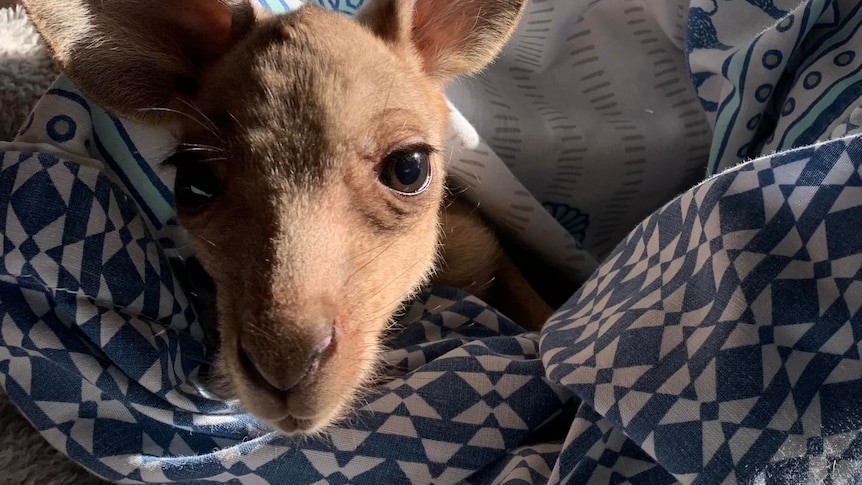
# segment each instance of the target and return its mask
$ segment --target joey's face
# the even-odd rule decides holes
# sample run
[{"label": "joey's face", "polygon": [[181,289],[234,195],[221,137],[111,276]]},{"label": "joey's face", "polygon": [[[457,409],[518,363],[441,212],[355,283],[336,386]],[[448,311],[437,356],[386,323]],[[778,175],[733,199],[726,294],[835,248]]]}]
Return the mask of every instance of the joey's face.
[{"label": "joey's face", "polygon": [[220,343],[217,371],[225,388],[252,413],[287,433],[314,433],[342,415],[375,366],[379,338],[397,307],[427,278],[435,259],[444,176],[440,150],[449,119],[441,88],[452,77],[475,73],[492,61],[514,30],[526,0],[366,0],[354,20],[310,5],[277,17],[255,8],[252,0],[69,0],[23,0],[28,14],[65,74],[96,104],[117,115],[152,124],[179,123],[182,134],[179,151],[166,162],[178,170],[175,190],[178,218],[192,236],[198,257],[217,285]]},{"label": "joey's face", "polygon": [[393,49],[354,21],[322,10],[309,8],[262,22],[203,79],[199,107],[211,122],[189,130],[177,154],[167,161],[177,168],[176,197],[179,220],[195,238],[195,251],[217,285],[220,343],[217,370],[224,384],[248,410],[285,432],[313,432],[342,414],[374,370],[381,336],[395,311],[427,278],[435,260],[439,209],[444,188],[443,164],[439,153],[447,125],[447,109],[438,85],[423,75],[417,62]]}]

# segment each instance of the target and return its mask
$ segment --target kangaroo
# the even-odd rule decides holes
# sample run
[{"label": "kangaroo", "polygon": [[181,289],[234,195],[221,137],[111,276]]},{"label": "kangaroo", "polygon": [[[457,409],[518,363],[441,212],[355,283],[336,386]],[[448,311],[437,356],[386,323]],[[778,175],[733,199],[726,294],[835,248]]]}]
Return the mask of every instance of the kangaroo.
[{"label": "kangaroo", "polygon": [[176,170],[175,197],[178,222],[193,236],[195,253],[216,285],[219,342],[213,384],[220,394],[238,399],[246,410],[284,434],[314,434],[347,414],[359,390],[374,377],[382,338],[402,303],[427,284],[457,286],[487,300],[527,329],[538,330],[553,310],[529,284],[502,247],[497,234],[470,203],[447,190],[446,161],[443,154],[450,117],[443,90],[453,78],[477,73],[495,58],[512,33],[523,12],[526,0],[368,0],[353,18],[309,4],[286,14],[270,14],[247,0],[23,0],[23,4],[61,69],[92,101],[118,116],[175,129],[180,139],[177,152],[163,162]]}]

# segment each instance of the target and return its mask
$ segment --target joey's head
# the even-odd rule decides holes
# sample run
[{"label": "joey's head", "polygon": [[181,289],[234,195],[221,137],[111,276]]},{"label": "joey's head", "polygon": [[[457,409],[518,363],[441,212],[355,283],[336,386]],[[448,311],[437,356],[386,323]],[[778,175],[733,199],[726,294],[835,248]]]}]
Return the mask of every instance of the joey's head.
[{"label": "joey's head", "polygon": [[437,252],[439,213],[446,180],[441,152],[449,120],[442,89],[451,78],[480,70],[496,56],[518,22],[525,0],[368,0],[354,19],[310,5],[284,15],[270,15],[241,0],[68,0],[24,0],[29,15],[65,72],[90,99],[116,114],[153,124],[168,123],[180,127],[180,145],[167,162],[176,169],[175,199],[178,219],[193,237],[195,253],[216,284],[220,340],[215,370],[226,388],[251,413],[286,433],[314,433],[341,417],[374,370],[381,336],[395,311],[431,274]]}]

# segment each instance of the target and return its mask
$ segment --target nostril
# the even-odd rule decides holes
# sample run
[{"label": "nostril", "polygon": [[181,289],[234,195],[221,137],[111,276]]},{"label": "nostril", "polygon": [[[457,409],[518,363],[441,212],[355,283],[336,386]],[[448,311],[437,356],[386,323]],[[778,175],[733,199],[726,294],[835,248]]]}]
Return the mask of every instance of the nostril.
[{"label": "nostril", "polygon": [[312,349],[310,357],[311,361],[317,360],[331,347],[333,339],[333,331],[331,327],[329,333],[316,344]]},{"label": "nostril", "polygon": [[239,353],[239,359],[241,364],[244,368],[258,383],[262,385],[264,384],[276,391],[283,392],[287,390],[287,388],[282,387],[279,380],[264,369],[258,363],[252,356],[252,354],[246,350],[245,346],[241,342]]},{"label": "nostril", "polygon": [[274,375],[254,357],[255,353],[241,340],[239,348],[239,359],[241,364],[250,377],[262,387],[267,388],[276,393],[283,393],[289,391],[307,377],[317,371],[321,361],[333,346],[334,336],[334,329],[330,326],[323,337],[318,340],[316,344],[306,347],[306,351],[296,350],[290,355],[284,355],[280,365],[273,366],[279,373]]}]

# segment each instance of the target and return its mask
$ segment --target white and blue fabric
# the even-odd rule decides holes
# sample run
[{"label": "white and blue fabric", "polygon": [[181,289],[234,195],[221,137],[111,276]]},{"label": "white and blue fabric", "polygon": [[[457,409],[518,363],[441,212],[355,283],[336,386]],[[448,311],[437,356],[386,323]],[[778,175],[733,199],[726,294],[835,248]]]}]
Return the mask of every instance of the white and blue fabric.
[{"label": "white and blue fabric", "polygon": [[[212,350],[199,271],[172,211],[171,174],[155,167],[174,149],[172,136],[116,118],[89,102],[62,76],[46,94],[14,142],[0,145],[0,385],[47,441],[96,474],[120,483],[470,483],[711,484],[862,483],[862,47],[862,4],[854,0],[531,0],[518,30],[498,62],[476,79],[460,82],[447,92],[454,107],[451,171],[501,228],[584,283],[539,333],[528,333],[486,304],[454,288],[433,288],[413,301],[385,357],[391,379],[368,396],[350,420],[320,439],[294,441],[270,432],[242,411],[211,397],[201,385]],[[352,14],[362,0],[318,0],[326,7]],[[292,8],[296,2],[260,1],[275,11]]]}]

